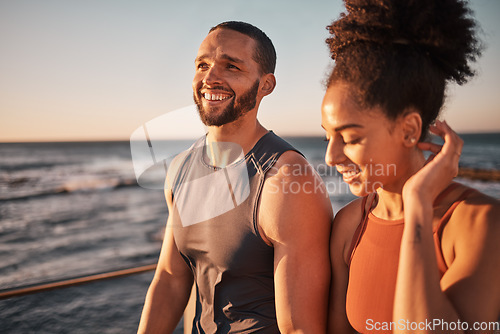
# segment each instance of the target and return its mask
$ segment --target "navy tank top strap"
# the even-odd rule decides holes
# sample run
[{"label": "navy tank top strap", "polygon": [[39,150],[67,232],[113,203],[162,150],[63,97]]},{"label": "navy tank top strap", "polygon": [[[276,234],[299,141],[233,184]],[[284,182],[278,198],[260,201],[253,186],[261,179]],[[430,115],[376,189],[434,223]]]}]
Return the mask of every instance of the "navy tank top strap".
[{"label": "navy tank top strap", "polygon": [[257,172],[264,174],[272,167],[283,153],[287,151],[294,151],[303,156],[301,152],[296,149],[290,144],[278,136],[273,131],[269,131],[268,133],[261,137],[251,150],[246,155],[247,161],[250,160],[253,162],[248,164],[250,168],[249,169],[249,176],[251,177]]}]

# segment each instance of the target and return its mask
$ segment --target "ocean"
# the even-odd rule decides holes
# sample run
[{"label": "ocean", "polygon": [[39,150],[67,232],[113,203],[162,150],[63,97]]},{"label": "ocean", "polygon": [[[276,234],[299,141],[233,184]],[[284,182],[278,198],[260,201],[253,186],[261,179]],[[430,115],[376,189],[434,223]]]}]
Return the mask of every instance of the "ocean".
[{"label": "ocean", "polygon": [[[168,215],[162,189],[146,189],[137,185],[129,142],[69,142],[65,143],[0,143],[0,290],[149,264],[157,260],[161,244],[161,234]],[[13,298],[0,300],[0,333],[136,333],[145,294],[154,273],[148,272],[141,274]],[[335,212],[354,198],[335,171],[324,164],[325,143],[321,137],[293,137],[287,139],[308,158],[324,180]],[[500,170],[500,133],[461,135],[465,142],[460,164],[463,168]],[[460,182],[468,184],[495,198],[500,198],[500,181],[477,181],[458,178]],[[182,325],[177,332],[182,333]]]}]

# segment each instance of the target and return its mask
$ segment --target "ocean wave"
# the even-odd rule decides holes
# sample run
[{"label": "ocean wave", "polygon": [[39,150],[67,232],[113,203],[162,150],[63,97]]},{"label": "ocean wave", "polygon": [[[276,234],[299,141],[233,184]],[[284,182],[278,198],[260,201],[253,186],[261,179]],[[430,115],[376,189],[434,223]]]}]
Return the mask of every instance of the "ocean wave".
[{"label": "ocean wave", "polygon": [[62,162],[32,162],[34,163],[10,164],[4,164],[0,165],[2,171],[7,172],[16,172],[32,170],[39,170],[50,169],[56,167],[68,166],[72,164],[68,162],[60,163]]},{"label": "ocean wave", "polygon": [[[21,192],[9,192],[0,195],[0,201],[26,200],[41,197],[80,192],[92,192],[107,191],[125,187],[138,186],[137,182],[135,178],[77,178],[68,180],[52,188],[44,189],[35,189],[31,191],[26,189]],[[20,184],[27,181],[25,180],[12,180],[13,184]]]}]

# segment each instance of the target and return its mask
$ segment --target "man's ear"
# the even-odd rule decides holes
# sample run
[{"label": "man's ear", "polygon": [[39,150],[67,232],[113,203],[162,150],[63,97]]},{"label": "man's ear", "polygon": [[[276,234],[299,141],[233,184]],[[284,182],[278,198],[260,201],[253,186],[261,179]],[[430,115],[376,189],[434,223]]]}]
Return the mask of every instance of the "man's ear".
[{"label": "man's ear", "polygon": [[401,117],[400,122],[402,137],[403,144],[407,147],[412,147],[416,146],[419,141],[422,131],[422,119],[420,114],[415,108],[411,107],[407,108]]},{"label": "man's ear", "polygon": [[259,92],[261,95],[263,97],[272,93],[276,85],[276,79],[274,75],[275,74],[269,73],[262,76],[260,85]]}]

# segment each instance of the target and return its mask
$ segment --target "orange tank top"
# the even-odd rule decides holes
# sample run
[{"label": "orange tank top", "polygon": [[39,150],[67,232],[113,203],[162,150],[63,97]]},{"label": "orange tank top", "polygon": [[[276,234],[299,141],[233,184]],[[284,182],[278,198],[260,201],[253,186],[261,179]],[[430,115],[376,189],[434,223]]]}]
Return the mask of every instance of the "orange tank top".
[{"label": "orange tank top", "polygon": [[[363,212],[362,219],[353,237],[350,250],[349,273],[349,281],[346,299],[346,311],[351,326],[360,333],[392,333],[389,327],[386,331],[383,325],[390,325],[392,318],[395,289],[399,258],[400,247],[404,225],[403,219],[392,221],[385,220],[378,218],[365,209],[371,208],[375,195],[368,195],[363,200]],[[439,270],[442,277],[448,268],[444,260],[441,248],[441,237],[444,228],[458,204],[466,198],[474,189],[466,188],[450,207],[434,229],[434,241]],[[435,205],[437,205],[441,199],[459,184],[454,183],[436,198]],[[370,206],[365,204],[370,200]]]}]

